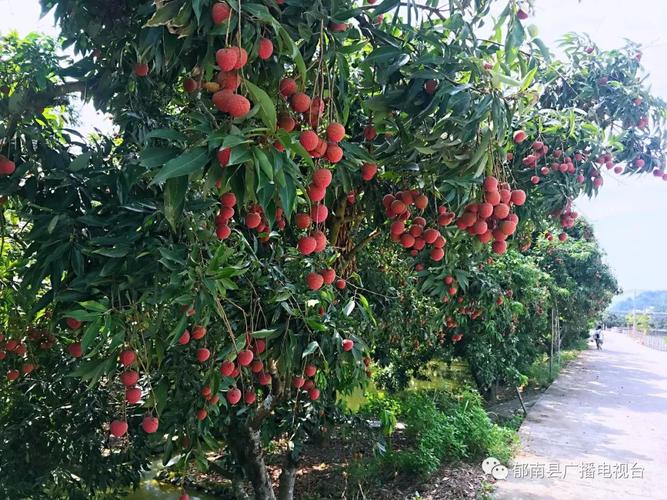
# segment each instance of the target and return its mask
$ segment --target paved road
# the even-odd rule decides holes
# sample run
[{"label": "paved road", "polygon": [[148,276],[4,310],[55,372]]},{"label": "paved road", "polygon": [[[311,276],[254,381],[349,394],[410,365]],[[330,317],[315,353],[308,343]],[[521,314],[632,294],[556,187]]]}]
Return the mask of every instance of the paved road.
[{"label": "paved road", "polygon": [[645,499],[667,499],[667,353],[646,348],[625,335],[607,332],[605,336],[604,348],[601,352],[591,348],[570,364],[559,378],[533,407],[520,429],[522,450],[511,469],[507,481],[497,481],[496,500]]}]

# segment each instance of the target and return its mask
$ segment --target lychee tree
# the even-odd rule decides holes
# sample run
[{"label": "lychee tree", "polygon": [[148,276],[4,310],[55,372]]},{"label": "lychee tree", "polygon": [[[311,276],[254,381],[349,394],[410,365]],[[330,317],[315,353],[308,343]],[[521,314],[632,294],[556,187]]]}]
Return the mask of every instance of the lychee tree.
[{"label": "lychee tree", "polygon": [[[108,422],[97,422],[109,435],[109,450],[127,450],[144,443],[181,472],[191,463],[208,468],[207,451],[226,446],[231,477],[248,479],[257,498],[292,498],[300,443],[330,417],[337,395],[366,384],[375,361],[399,363],[399,349],[415,348],[399,371],[405,375],[429,358],[478,355],[467,336],[492,337],[493,377],[510,378],[528,356],[502,334],[536,306],[537,296],[521,295],[506,305],[497,304],[499,294],[538,281],[530,264],[515,278],[509,256],[487,274],[479,266],[515,246],[528,249],[536,232],[553,224],[550,214],[567,230],[577,218],[570,204],[581,191],[591,195],[601,186],[599,162],[632,161],[631,172],[662,164],[664,105],[635,80],[639,66],[635,50],[604,53],[572,38],[569,61],[552,61],[545,47],[522,24],[525,12],[509,1],[488,40],[477,36],[489,13],[491,1],[452,0],[445,7],[405,5],[395,0],[360,7],[350,2],[224,2],[177,0],[157,2],[42,0],[61,25],[65,47],[71,47],[78,59],[59,64],[50,42],[4,37],[1,88],[0,194],[10,198],[2,213],[20,223],[2,226],[19,244],[16,293],[23,304],[1,319],[6,331],[3,349],[15,355],[31,324],[43,317],[46,342],[68,359],[56,376],[76,360],[72,376],[109,392]],[[65,97],[77,93],[111,116],[118,131],[84,140],[70,130]],[[279,489],[275,490],[263,459],[265,442],[284,443],[285,463]],[[464,320],[456,341],[443,332],[455,311]],[[32,377],[11,373],[11,389],[27,388]],[[459,304],[457,283],[470,292],[469,304]],[[406,338],[396,339],[396,319],[401,317]],[[492,310],[480,323],[478,309]],[[35,356],[30,346],[18,358]]]}]

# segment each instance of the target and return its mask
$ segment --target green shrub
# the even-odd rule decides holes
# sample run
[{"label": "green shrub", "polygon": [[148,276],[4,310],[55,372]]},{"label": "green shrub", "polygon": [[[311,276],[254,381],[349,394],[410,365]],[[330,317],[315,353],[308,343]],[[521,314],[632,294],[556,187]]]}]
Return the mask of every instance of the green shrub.
[{"label": "green shrub", "polygon": [[478,393],[468,390],[455,394],[442,391],[407,391],[394,396],[374,395],[360,410],[366,417],[378,419],[380,415],[392,414],[396,420],[406,424],[405,436],[407,440],[398,450],[391,449],[373,459],[371,464],[365,464],[364,475],[367,480],[371,475],[388,476],[399,474],[415,474],[425,477],[434,473],[442,463],[462,460],[475,461],[491,455],[505,462],[511,457],[516,439],[513,429],[497,426],[489,419]]}]

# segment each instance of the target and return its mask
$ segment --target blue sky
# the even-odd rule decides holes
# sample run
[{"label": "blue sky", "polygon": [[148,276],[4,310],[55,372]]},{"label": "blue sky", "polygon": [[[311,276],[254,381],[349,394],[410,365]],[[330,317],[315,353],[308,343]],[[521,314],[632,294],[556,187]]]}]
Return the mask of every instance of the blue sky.
[{"label": "blue sky", "polygon": [[[577,200],[577,209],[593,223],[599,240],[607,253],[608,259],[625,291],[656,289],[667,289],[667,266],[662,266],[662,250],[667,247],[667,231],[663,230],[667,213],[667,182],[652,178],[637,179],[608,174],[599,196],[593,200]],[[537,14],[526,22],[539,28],[541,38],[551,47],[555,47],[559,38],[567,32],[588,33],[601,48],[613,48],[621,45],[626,38],[644,44],[642,62],[650,76],[649,80],[655,93],[667,100],[667,67],[664,63],[664,54],[667,49],[667,0],[551,0],[534,0]],[[36,30],[57,36],[52,17],[39,18],[40,11],[38,0],[0,0],[0,31],[15,29],[24,34]],[[111,123],[102,121],[89,106],[80,106],[82,129],[89,130],[93,125],[108,129]]]}]

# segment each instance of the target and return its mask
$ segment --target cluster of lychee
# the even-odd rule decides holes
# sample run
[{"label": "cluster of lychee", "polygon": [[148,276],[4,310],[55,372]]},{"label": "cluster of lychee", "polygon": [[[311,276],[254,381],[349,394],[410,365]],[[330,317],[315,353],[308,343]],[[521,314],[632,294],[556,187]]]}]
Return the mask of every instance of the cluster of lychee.
[{"label": "cluster of lychee", "polygon": [[9,339],[5,341],[5,336],[0,333],[0,361],[5,360],[9,354],[14,355],[21,364],[20,370],[11,368],[6,372],[6,377],[10,382],[18,379],[21,374],[26,375],[30,373],[35,369],[35,364],[28,362],[25,358],[29,347],[23,342],[13,339]]},{"label": "cluster of lychee", "polygon": [[[141,390],[137,385],[139,378],[139,372],[131,368],[137,359],[136,353],[130,348],[123,350],[119,356],[119,361],[125,370],[120,375],[120,380],[125,388],[125,400],[130,404],[136,404],[141,400],[142,394]],[[149,434],[155,433],[159,425],[159,419],[148,412],[144,417],[141,424],[142,429]],[[115,419],[110,424],[110,431],[113,436],[119,438],[125,435],[128,430],[128,424],[126,420]]]},{"label": "cluster of lychee", "polygon": [[[429,203],[428,197],[417,190],[407,190],[385,195],[382,201],[386,215],[392,221],[389,227],[391,239],[410,252],[411,256],[416,257],[428,244],[431,248],[429,255],[432,260],[437,262],[443,259],[446,240],[439,230],[433,227],[427,227],[427,220],[421,215],[413,217],[410,207],[414,206],[418,213],[423,214]],[[437,226],[445,226],[451,223],[454,218],[454,214],[448,212],[446,207],[442,206],[438,209]],[[405,228],[408,220],[412,221],[409,228]]]},{"label": "cluster of lychee", "polygon": [[316,386],[313,378],[317,372],[317,367],[312,364],[307,364],[304,369],[303,375],[295,375],[292,379],[292,387],[298,390],[302,390],[307,392],[309,397],[312,401],[319,399],[320,395],[320,391]]},{"label": "cluster of lychee", "polygon": [[[259,385],[266,387],[271,385],[272,381],[272,376],[265,371],[265,367],[263,361],[259,359],[259,355],[265,352],[267,347],[266,341],[261,339],[256,339],[252,341],[248,339],[245,347],[241,350],[231,359],[224,360],[220,366],[220,372],[222,376],[234,379],[237,379],[242,373],[242,369],[245,368],[256,378]],[[250,387],[245,389],[243,393],[235,384],[226,392],[226,399],[230,405],[234,406],[238,404],[242,398],[246,405],[250,405],[254,404],[257,398],[255,390]]]},{"label": "cluster of lychee", "polygon": [[229,222],[235,214],[236,197],[233,192],[228,192],[221,195],[220,200],[221,206],[218,213],[215,218],[216,235],[221,240],[227,239],[231,234],[231,229],[229,225]]},{"label": "cluster of lychee", "polygon": [[485,178],[483,182],[484,196],[484,201],[468,205],[456,224],[459,229],[466,230],[469,234],[477,237],[479,241],[485,244],[493,241],[492,249],[495,253],[502,254],[507,250],[507,238],[515,232],[519,220],[516,214],[511,213],[512,206],[522,206],[526,200],[526,193],[522,190],[512,190],[507,182],[500,183],[493,175]]},{"label": "cluster of lychee", "polygon": [[212,101],[215,107],[222,112],[226,113],[235,118],[240,118],[246,115],[250,111],[251,103],[246,97],[236,93],[237,88],[240,84],[240,76],[235,72],[244,67],[248,59],[247,51],[241,47],[233,46],[220,49],[216,52],[216,61],[221,72],[218,76],[217,79],[221,89],[213,94]]},{"label": "cluster of lychee", "polygon": [[[576,166],[588,160],[588,156],[584,153],[579,151],[574,153],[572,156],[565,154],[561,149],[557,149],[552,152],[550,164],[547,160],[546,157],[550,149],[542,140],[535,140],[531,146],[531,151],[526,156],[522,158],[522,165],[529,169],[537,169],[539,160],[544,159],[545,164],[531,176],[530,180],[532,184],[539,184],[543,178],[551,174],[560,173],[567,175],[576,175],[576,179],[579,184],[583,184],[587,179]],[[595,168],[589,173],[595,187],[600,187],[603,183],[602,175]],[[523,143],[527,138],[526,132],[522,130],[517,130],[513,135],[514,142],[517,144]],[[507,158],[511,162],[514,157],[513,153],[508,153]]]}]

